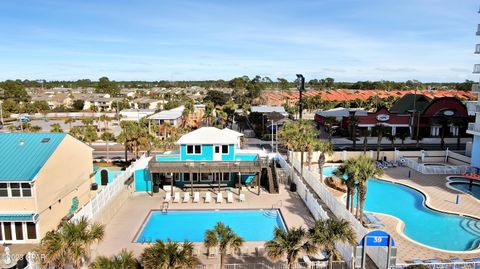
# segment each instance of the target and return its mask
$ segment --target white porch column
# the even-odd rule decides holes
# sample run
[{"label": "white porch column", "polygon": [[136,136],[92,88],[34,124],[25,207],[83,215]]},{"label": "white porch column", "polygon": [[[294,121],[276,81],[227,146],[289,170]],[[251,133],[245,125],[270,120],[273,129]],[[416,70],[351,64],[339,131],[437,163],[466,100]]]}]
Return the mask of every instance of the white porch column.
[{"label": "white porch column", "polygon": [[393,136],[397,135],[396,134],[396,126],[391,126],[391,131]]}]

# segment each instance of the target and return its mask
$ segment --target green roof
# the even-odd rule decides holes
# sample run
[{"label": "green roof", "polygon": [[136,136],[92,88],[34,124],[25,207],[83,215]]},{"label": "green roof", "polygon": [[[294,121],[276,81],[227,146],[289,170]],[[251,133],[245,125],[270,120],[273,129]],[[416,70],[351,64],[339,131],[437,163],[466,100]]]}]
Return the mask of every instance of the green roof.
[{"label": "green roof", "polygon": [[395,102],[390,110],[391,113],[405,114],[409,114],[409,113],[413,108],[414,102],[415,104],[415,110],[423,112],[426,107],[430,104],[431,100],[432,99],[430,99],[424,95],[420,94],[407,94]]},{"label": "green roof", "polygon": [[1,152],[0,159],[0,181],[32,181],[34,178],[57,148],[66,135],[65,133],[2,133],[0,136],[0,148]]}]

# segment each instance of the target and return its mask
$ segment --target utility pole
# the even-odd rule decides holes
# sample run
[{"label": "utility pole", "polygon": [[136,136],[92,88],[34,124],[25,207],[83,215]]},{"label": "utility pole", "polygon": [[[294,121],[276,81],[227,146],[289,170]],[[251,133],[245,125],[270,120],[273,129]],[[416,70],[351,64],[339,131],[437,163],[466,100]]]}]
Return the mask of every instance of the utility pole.
[{"label": "utility pole", "polygon": [[297,89],[299,92],[299,119],[301,120],[303,117],[303,92],[305,89],[304,90],[305,79],[302,74],[297,74]]}]

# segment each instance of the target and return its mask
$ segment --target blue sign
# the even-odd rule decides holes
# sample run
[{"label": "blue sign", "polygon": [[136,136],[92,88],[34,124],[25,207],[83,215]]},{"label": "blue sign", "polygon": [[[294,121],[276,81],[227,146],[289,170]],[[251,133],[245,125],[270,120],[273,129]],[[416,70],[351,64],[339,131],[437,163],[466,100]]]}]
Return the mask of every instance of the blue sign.
[{"label": "blue sign", "polygon": [[359,246],[363,246],[365,239],[365,246],[378,247],[388,247],[390,237],[391,239],[391,247],[395,246],[394,240],[391,237],[387,232],[380,230],[374,230],[365,235],[363,239],[359,242]]}]

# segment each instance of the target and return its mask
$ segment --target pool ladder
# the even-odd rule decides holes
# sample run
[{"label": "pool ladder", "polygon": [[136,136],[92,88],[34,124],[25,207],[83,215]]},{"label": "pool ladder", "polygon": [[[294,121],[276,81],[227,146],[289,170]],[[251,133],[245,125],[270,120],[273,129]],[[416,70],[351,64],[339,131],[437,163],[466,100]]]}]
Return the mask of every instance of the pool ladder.
[{"label": "pool ladder", "polygon": [[162,208],[162,213],[166,213],[164,214],[168,213],[168,211],[169,203],[163,203]]}]

